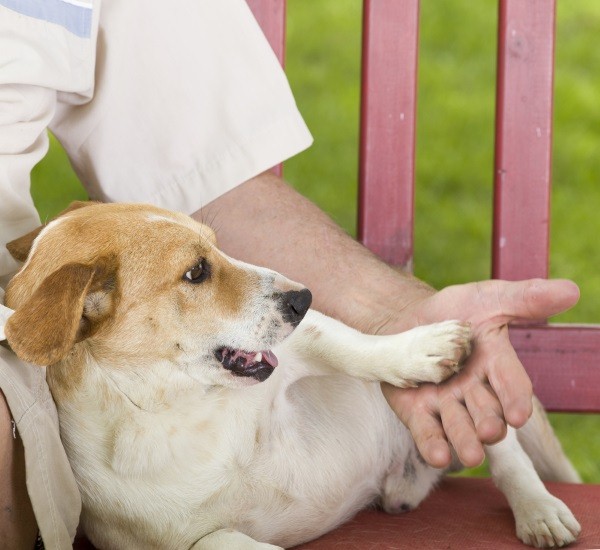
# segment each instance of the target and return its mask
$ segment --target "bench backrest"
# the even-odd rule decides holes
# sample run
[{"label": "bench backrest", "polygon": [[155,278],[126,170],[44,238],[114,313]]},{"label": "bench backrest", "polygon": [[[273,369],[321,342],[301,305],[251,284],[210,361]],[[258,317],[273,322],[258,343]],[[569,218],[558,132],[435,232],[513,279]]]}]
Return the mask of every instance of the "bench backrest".
[{"label": "bench backrest", "polygon": [[[495,154],[492,252],[492,277],[511,280],[548,276],[554,57],[556,0],[499,0]],[[359,167],[359,205],[358,238],[387,262],[410,269],[412,265],[413,245],[419,0],[364,0]],[[533,382],[535,391],[549,410],[600,412],[600,328],[592,325],[560,325],[541,323],[536,325],[511,327],[511,339]],[[282,65],[285,53],[285,0],[247,0]]]}]

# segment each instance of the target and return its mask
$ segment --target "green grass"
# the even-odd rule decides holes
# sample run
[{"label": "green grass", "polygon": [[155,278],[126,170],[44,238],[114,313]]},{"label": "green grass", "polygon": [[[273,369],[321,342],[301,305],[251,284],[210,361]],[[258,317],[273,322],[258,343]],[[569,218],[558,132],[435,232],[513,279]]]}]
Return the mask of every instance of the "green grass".
[{"label": "green grass", "polygon": [[71,167],[66,154],[55,138],[51,134],[49,152],[43,160],[34,167],[31,177],[31,193],[41,219],[45,221],[54,216],[69,205],[74,200],[87,200],[87,194]]},{"label": "green grass", "polygon": [[[419,82],[415,248],[415,274],[437,287],[489,277],[490,261],[496,28],[496,0],[445,0],[422,0]],[[600,30],[600,3],[595,0],[559,0],[555,109],[551,251],[551,275],[572,278],[581,286],[582,298],[578,306],[558,319],[567,322],[600,322],[600,277],[597,270],[600,255],[595,236],[600,233],[600,153],[600,49],[596,45]],[[361,2],[357,0],[288,0],[287,72],[301,110],[316,140],[311,149],[286,163],[285,178],[324,209],[348,232],[354,235],[356,214],[360,34]],[[568,454],[586,481],[600,483],[600,416],[554,415],[550,416]],[[58,146],[53,142],[50,155],[34,170],[32,185],[36,203],[43,219],[57,212],[73,199],[85,196]]]}]

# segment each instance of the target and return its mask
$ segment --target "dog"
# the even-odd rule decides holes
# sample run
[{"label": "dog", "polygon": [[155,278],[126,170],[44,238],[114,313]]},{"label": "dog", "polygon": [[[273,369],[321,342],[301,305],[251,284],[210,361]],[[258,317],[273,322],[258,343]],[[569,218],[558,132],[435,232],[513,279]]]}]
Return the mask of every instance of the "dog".
[{"label": "dog", "polygon": [[[214,231],[186,216],[146,205],[79,203],[42,228],[7,245],[12,255],[25,263],[7,287],[6,305],[15,310],[4,328],[10,348],[24,361],[47,366],[47,379],[59,413],[61,436],[81,493],[83,505],[81,523],[89,539],[100,549],[269,549],[293,546],[323,535],[375,502],[392,514],[412,509],[425,498],[443,474],[423,461],[408,430],[395,416],[381,395],[380,381],[402,387],[441,382],[459,370],[470,349],[470,325],[454,320],[423,326],[392,336],[368,336],[310,309],[310,291],[275,272],[231,259],[217,248]],[[516,519],[516,535],[525,543],[541,547],[563,546],[575,540],[581,527],[565,504],[548,493],[535,470],[545,479],[579,481],[536,400],[532,419],[519,431],[509,428],[505,440],[486,449],[494,481],[506,496]]]}]

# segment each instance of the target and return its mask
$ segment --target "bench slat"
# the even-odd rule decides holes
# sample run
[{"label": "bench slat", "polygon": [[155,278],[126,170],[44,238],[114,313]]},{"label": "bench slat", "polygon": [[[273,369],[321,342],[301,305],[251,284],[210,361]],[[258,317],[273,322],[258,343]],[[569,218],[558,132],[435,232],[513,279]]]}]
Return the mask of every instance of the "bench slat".
[{"label": "bench slat", "polygon": [[358,238],[369,248],[387,262],[412,269],[413,240],[416,100],[419,0],[364,0],[361,114],[361,133],[359,159],[359,205]]},{"label": "bench slat", "polygon": [[492,277],[513,280],[548,276],[552,129],[553,76],[554,72],[555,0],[501,0],[499,6],[495,178]]},{"label": "bench slat", "polygon": [[[285,0],[246,0],[255,17],[279,61],[282,66],[284,66],[285,60],[286,11],[286,5]],[[283,169],[283,165],[279,164],[271,170],[277,175],[282,177]]]}]

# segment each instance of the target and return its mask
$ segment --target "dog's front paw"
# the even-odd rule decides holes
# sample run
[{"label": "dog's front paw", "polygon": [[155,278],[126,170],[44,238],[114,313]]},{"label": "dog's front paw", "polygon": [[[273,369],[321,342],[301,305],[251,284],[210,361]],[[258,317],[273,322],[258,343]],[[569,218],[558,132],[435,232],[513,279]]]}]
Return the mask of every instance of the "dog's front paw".
[{"label": "dog's front paw", "polygon": [[532,503],[527,507],[523,506],[521,510],[515,512],[517,537],[526,544],[540,548],[546,548],[563,547],[575,541],[581,530],[580,525],[566,505],[560,500],[549,494],[543,501]]},{"label": "dog's front paw", "polygon": [[413,385],[423,382],[441,383],[453,374],[459,371],[465,358],[469,355],[471,348],[471,327],[469,323],[452,320],[419,327],[412,329],[414,339],[411,346],[410,353],[415,373]]}]

